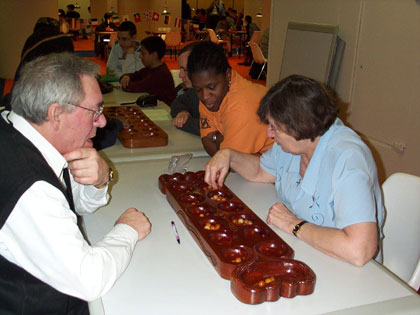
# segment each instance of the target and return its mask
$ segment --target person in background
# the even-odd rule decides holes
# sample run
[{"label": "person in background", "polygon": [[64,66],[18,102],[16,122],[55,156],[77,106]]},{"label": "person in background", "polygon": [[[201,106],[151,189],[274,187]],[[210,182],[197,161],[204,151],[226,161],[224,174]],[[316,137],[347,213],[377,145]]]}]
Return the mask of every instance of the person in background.
[{"label": "person in background", "polygon": [[261,50],[265,58],[268,58],[269,39],[269,28],[266,28],[263,32],[261,36],[261,39],[260,44]]},{"label": "person in background", "polygon": [[118,29],[118,27],[111,21],[113,21],[113,17],[112,13],[105,13],[103,18],[103,22],[97,26],[95,31],[100,32],[110,32],[117,31]]},{"label": "person in background", "polygon": [[176,92],[172,75],[167,66],[162,60],[163,57],[166,51],[166,45],[162,38],[155,36],[149,36],[141,41],[140,57],[144,65],[142,69],[133,73],[125,74],[119,79],[123,90],[127,92],[146,93],[156,96],[160,100],[170,105],[176,97]]},{"label": "person in background", "polygon": [[188,58],[194,46],[196,46],[198,42],[193,42],[180,50],[178,59],[179,69],[180,67],[179,77],[183,80],[184,89],[183,93],[174,100],[171,105],[171,115],[173,119],[173,125],[182,130],[196,135],[200,136],[199,113],[199,99],[192,86],[191,82],[188,77],[187,66]]},{"label": "person in background", "polygon": [[69,24],[68,24],[66,15],[63,9],[59,9],[59,18],[60,28],[60,32],[65,34],[69,32]]},{"label": "person in background", "polygon": [[249,41],[252,37],[253,33],[260,30],[258,26],[253,21],[252,23],[252,18],[250,15],[246,15],[248,16],[245,16],[245,21],[246,37],[246,41]]},{"label": "person in background", "polygon": [[139,56],[141,47],[140,42],[136,40],[137,29],[135,24],[130,21],[123,21],[118,28],[117,42],[113,44],[107,63],[107,73],[113,76],[120,77],[124,74],[128,73],[132,73],[143,68],[144,66]]},{"label": "person in background", "polygon": [[[46,55],[51,53],[68,52],[74,52],[74,47],[72,39],[67,35],[60,33],[60,22],[53,18],[49,17],[40,17],[37,21],[34,27],[33,32],[27,39],[21,52],[21,59],[14,77],[14,83],[19,79],[21,69],[26,63],[35,59],[40,56]],[[6,110],[11,110],[11,92],[2,98],[1,105],[5,107]],[[13,92],[13,86],[11,90]]]},{"label": "person in background", "polygon": [[118,28],[112,21],[112,13],[105,13],[104,15],[103,22],[96,27],[95,32],[95,44],[94,48],[96,56],[100,55],[103,59],[105,55],[104,52],[105,47],[106,49],[107,41],[105,44],[104,40],[109,40],[110,38],[110,34],[100,35],[97,33],[102,32],[113,32],[118,30]]},{"label": "person in background", "polygon": [[24,65],[13,90],[12,103],[13,110],[3,112],[0,118],[0,147],[9,149],[0,151],[0,189],[2,193],[0,197],[0,314],[89,314],[87,303],[104,295],[121,275],[128,265],[137,242],[149,234],[151,226],[146,216],[132,207],[127,209],[118,219],[110,232],[99,242],[91,246],[84,237],[82,223],[78,224],[78,217],[92,212],[107,203],[109,199],[107,192],[113,173],[104,159],[92,147],[91,139],[98,129],[107,124],[103,113],[103,99],[96,78],[99,69],[98,65],[68,52],[42,56]]},{"label": "person in background", "polygon": [[252,59],[252,54],[250,46],[247,44],[251,39],[255,31],[259,31],[260,30],[258,26],[254,23],[252,21],[252,17],[248,15],[245,17],[245,21],[246,37],[244,43],[244,47],[246,47],[245,59],[244,62],[238,63],[240,65],[249,65],[252,63],[253,57]]},{"label": "person in background", "polygon": [[245,154],[232,149],[219,150],[206,165],[205,181],[214,188],[222,185],[230,168],[249,181],[275,184],[279,201],[269,209],[267,222],[288,233],[295,236],[328,255],[358,266],[366,264],[370,259],[375,258],[380,262],[381,258],[379,247],[384,213],[381,191],[378,181],[376,165],[369,148],[352,129],[345,126],[337,116],[337,106],[324,88],[315,80],[299,75],[292,75],[275,84],[262,99],[258,112],[260,119],[268,123],[267,135],[275,139],[273,147],[261,156]]},{"label": "person in background", "polygon": [[202,30],[206,25],[207,19],[207,15],[206,10],[202,8],[198,10],[202,13],[199,16],[199,29]]},{"label": "person in background", "polygon": [[67,11],[66,15],[68,19],[75,18],[77,19],[81,17],[80,16],[79,12],[75,11],[75,6],[72,4],[68,4],[67,7]]},{"label": "person in background", "polygon": [[236,22],[233,16],[233,11],[232,13],[233,9],[230,7],[229,7],[226,13],[226,19],[230,25],[235,26],[235,22]]},{"label": "person in background", "polygon": [[208,14],[216,14],[220,16],[226,16],[225,6],[222,0],[213,0],[208,9],[206,10],[210,13]]},{"label": "person in background", "polygon": [[188,75],[194,89],[200,101],[199,109],[200,113],[200,130],[202,143],[207,153],[212,157],[219,149],[231,148],[244,153],[260,154],[268,150],[273,145],[273,139],[269,138],[265,133],[267,126],[259,120],[256,113],[261,99],[265,95],[267,88],[259,84],[255,84],[241,77],[236,71],[232,70],[222,48],[209,41],[200,41],[191,51],[187,65]]},{"label": "person in background", "polygon": [[181,2],[182,8],[182,19],[188,21],[186,20],[191,20],[191,8],[187,0],[182,0],[182,4]]},{"label": "person in background", "polygon": [[184,34],[187,32],[187,37],[189,37],[189,21],[191,20],[192,16],[191,12],[191,8],[187,0],[182,0],[181,7],[181,16],[182,20],[181,33]]},{"label": "person in background", "polygon": [[221,39],[226,40],[228,53],[231,54],[232,49],[231,44],[229,30],[233,29],[233,25],[227,20],[226,16],[221,16],[218,23],[217,24],[215,31],[219,36]]},{"label": "person in background", "polygon": [[219,2],[218,0],[214,0],[208,8],[207,11],[207,17],[206,28],[210,28],[214,30],[215,30],[216,27],[220,17],[225,14],[224,9],[224,5],[223,7],[219,7]]}]

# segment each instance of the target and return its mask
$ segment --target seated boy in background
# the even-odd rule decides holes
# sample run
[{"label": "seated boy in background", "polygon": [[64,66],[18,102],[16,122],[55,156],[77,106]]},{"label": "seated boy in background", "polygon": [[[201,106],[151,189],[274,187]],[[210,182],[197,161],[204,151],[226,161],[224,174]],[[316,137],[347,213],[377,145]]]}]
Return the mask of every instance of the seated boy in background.
[{"label": "seated boy in background", "polygon": [[133,73],[123,75],[120,79],[120,82],[123,90],[127,92],[147,93],[155,96],[169,106],[176,97],[176,91],[172,75],[166,64],[162,60],[163,57],[166,51],[166,44],[159,36],[150,36],[141,41],[140,57],[145,67],[140,70]]},{"label": "seated boy in background", "polygon": [[118,28],[117,42],[112,47],[107,64],[107,74],[120,78],[123,75],[127,73],[132,73],[143,68],[144,66],[139,56],[141,47],[140,42],[136,40],[137,29],[135,24],[130,21],[124,21]]}]

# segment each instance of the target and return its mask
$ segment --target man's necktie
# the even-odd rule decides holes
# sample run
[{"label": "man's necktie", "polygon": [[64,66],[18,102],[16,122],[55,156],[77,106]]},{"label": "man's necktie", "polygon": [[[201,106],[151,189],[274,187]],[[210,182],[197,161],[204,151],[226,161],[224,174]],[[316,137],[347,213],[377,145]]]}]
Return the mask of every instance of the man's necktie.
[{"label": "man's necktie", "polygon": [[90,244],[85,230],[83,224],[83,218],[79,215],[77,213],[75,209],[72,191],[70,178],[68,168],[64,168],[63,171],[63,177],[66,187],[66,191],[68,198],[70,209],[76,214],[77,218],[77,224],[85,240]]},{"label": "man's necktie", "polygon": [[69,207],[70,205],[71,210],[77,214],[75,211],[73,196],[72,191],[70,178],[68,168],[64,168],[63,171],[63,178],[66,186],[66,190],[69,202]]}]

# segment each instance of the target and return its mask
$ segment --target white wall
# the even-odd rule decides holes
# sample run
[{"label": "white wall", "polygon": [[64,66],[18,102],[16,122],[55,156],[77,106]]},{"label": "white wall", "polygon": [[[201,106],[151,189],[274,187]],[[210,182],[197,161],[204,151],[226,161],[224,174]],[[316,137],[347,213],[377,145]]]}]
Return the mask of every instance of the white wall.
[{"label": "white wall", "polygon": [[58,17],[58,5],[57,1],[43,0],[34,1],[16,0],[0,0],[0,20],[2,25],[0,33],[0,60],[0,78],[13,79],[15,72],[20,61],[20,57],[22,49],[27,38],[32,34],[35,24],[39,17]]},{"label": "white wall", "polygon": [[[420,96],[419,82],[420,76],[419,66],[420,48],[420,6],[413,0],[273,0],[271,16],[268,85],[271,86],[278,81],[288,21],[319,23],[339,25],[339,36],[346,41],[346,51],[337,84],[336,92],[345,103],[341,108],[341,116],[355,129],[364,134],[374,154],[378,167],[381,182],[392,173],[399,171],[420,175]],[[403,153],[398,153],[392,145],[403,143],[407,147]]]}]

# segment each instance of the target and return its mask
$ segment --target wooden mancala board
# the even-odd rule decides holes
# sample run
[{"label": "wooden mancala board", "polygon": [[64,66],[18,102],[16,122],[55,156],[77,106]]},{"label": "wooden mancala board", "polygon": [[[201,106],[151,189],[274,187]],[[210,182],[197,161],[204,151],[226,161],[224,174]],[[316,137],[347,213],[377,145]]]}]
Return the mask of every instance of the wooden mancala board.
[{"label": "wooden mancala board", "polygon": [[131,106],[120,106],[104,107],[104,114],[107,120],[115,118],[119,120],[123,123],[123,129],[118,133],[118,137],[123,146],[130,148],[139,148],[160,146],[164,146],[168,144],[168,135],[148,117],[146,116],[138,106],[133,105]]},{"label": "wooden mancala board", "polygon": [[294,253],[293,249],[286,243],[263,221],[250,209],[226,186],[213,190],[204,180],[204,171],[195,172],[164,174],[159,177],[159,188],[166,196],[169,203],[182,221],[220,276],[231,281],[231,289],[233,293],[241,302],[249,304],[257,304],[267,301],[277,301],[280,296],[290,298],[300,295],[310,295],[314,289],[316,277],[312,269],[302,262],[293,259]]}]

